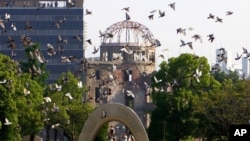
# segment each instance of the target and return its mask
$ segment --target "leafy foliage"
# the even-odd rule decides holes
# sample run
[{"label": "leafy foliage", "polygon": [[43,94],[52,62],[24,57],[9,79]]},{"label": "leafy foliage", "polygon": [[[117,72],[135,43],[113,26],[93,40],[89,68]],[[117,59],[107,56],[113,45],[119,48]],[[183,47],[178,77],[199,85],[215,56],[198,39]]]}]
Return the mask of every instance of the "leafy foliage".
[{"label": "leafy foliage", "polygon": [[[201,116],[197,112],[198,108],[196,107],[200,96],[203,91],[209,92],[211,89],[218,88],[220,85],[209,73],[210,68],[206,58],[204,57],[198,57],[191,54],[183,54],[176,58],[170,58],[168,63],[164,62],[160,65],[160,69],[154,76],[163,80],[157,84],[152,77],[152,84],[153,92],[152,96],[153,100],[157,107],[152,113],[151,122],[149,129],[149,138],[152,140],[161,140],[163,137],[170,140],[176,140],[185,139],[191,136],[195,136],[199,130],[200,121],[199,117]],[[201,71],[202,75],[198,79],[198,80],[194,77],[197,70]],[[166,121],[166,127],[165,134],[162,130],[163,121]]]},{"label": "leafy foliage", "polygon": [[[55,128],[55,129],[62,130],[64,131],[65,135],[69,137],[70,140],[74,140],[77,139],[80,134],[81,131],[85,121],[87,120],[89,114],[93,111],[93,107],[89,104],[87,103],[83,103],[83,93],[87,91],[85,86],[79,87],[78,83],[80,82],[72,73],[68,72],[69,73],[63,73],[57,83],[53,84],[49,84],[49,85],[46,90],[44,97],[50,97],[52,102],[46,103],[45,101],[44,106],[45,119],[50,119],[45,122],[46,128],[48,131],[53,128],[53,125],[58,124],[60,125]],[[56,85],[61,88],[53,89],[54,88],[52,87]],[[71,97],[67,96],[68,93]],[[48,140],[51,137],[47,137]],[[52,110],[46,110],[48,109],[46,108],[50,109]]]},{"label": "leafy foliage", "polygon": [[[17,61],[12,60],[8,57],[0,54],[0,82],[1,80],[0,89],[0,119],[3,124],[0,130],[0,140],[6,141],[9,140],[21,140],[21,136],[27,133],[31,133],[31,128],[35,132],[42,128],[43,124],[41,121],[40,113],[38,109],[39,105],[42,101],[42,92],[43,92],[42,88],[36,81],[32,80],[29,74],[24,73],[20,73],[19,65]],[[31,92],[28,96],[24,94],[24,89]],[[9,120],[10,124],[5,124],[7,119]]]}]

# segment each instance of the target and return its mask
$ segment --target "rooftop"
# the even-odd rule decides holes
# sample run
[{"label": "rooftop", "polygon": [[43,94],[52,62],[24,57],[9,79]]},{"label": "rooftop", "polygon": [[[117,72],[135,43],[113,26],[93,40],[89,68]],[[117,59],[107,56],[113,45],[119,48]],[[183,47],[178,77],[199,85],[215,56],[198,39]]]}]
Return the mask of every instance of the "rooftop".
[{"label": "rooftop", "polygon": [[0,7],[45,7],[43,8],[50,7],[79,7],[83,7],[83,1],[85,0],[5,0],[0,2]]}]

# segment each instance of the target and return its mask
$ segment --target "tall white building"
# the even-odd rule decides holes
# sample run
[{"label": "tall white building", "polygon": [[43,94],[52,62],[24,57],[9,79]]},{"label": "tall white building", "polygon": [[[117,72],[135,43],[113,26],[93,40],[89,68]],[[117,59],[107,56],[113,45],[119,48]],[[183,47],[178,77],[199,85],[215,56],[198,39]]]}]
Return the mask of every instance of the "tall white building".
[{"label": "tall white building", "polygon": [[229,70],[234,71],[233,63],[233,59],[232,52],[224,49],[219,48],[221,49],[216,49],[216,65],[217,63],[220,67],[221,71],[228,72]]},{"label": "tall white building", "polygon": [[242,57],[242,73],[244,73],[246,78],[248,78],[250,73],[250,62],[249,58]]}]

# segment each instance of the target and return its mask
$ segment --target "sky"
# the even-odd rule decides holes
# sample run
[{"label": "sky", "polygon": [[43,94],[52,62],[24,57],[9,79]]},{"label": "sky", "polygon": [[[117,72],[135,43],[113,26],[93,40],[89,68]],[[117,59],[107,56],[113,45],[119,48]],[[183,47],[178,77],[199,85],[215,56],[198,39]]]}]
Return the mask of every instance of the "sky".
[{"label": "sky", "polygon": [[[210,64],[216,63],[216,55],[215,50],[222,47],[231,52],[234,59],[237,51],[240,55],[243,51],[242,46],[250,50],[250,0],[84,0],[84,8],[92,11],[92,15],[85,15],[84,18],[86,25],[87,38],[92,40],[92,46],[88,45],[85,54],[86,57],[96,57],[100,55],[99,53],[95,54],[92,54],[94,44],[97,48],[101,45],[101,41],[99,37],[99,30],[104,31],[110,26],[118,22],[125,20],[125,12],[123,8],[128,7],[130,8],[128,13],[131,17],[131,21],[137,22],[149,28],[155,39],[157,39],[161,42],[161,46],[156,48],[156,58],[161,54],[163,54],[167,60],[168,57],[177,57],[182,53],[193,53],[197,55],[207,57]],[[193,51],[188,46],[180,47],[180,40],[184,40],[186,42],[193,41]],[[210,13],[223,19],[223,23],[216,22],[212,19],[206,19]],[[186,36],[181,34],[177,34],[176,29],[179,28],[186,28]],[[191,37],[195,34],[202,36],[202,43],[196,41]],[[158,11],[154,13],[154,19],[149,21],[148,17],[153,9]],[[212,43],[208,41],[207,35],[214,34],[215,39]],[[159,15],[158,10],[165,11],[165,16],[160,18]],[[233,64],[241,65],[241,60],[237,61],[233,59]],[[169,5],[171,3],[175,3],[175,10],[171,9]],[[233,11],[232,15],[226,15],[226,11]],[[163,52],[164,49],[168,49],[170,52]],[[194,30],[187,30],[191,27]],[[161,62],[158,58],[158,64]]]}]

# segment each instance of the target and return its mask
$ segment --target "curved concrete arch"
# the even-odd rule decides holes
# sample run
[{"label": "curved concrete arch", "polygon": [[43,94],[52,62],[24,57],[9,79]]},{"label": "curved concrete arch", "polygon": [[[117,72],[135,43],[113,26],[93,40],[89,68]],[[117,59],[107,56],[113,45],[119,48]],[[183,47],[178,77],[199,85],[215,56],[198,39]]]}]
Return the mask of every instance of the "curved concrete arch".
[{"label": "curved concrete arch", "polygon": [[[114,103],[110,104],[106,104],[100,107],[96,108],[86,121],[79,137],[79,141],[94,141],[94,139],[97,133],[102,126],[106,123],[112,121],[117,121],[122,123],[127,126],[127,127],[131,132],[135,138],[136,141],[149,141],[146,131],[142,123],[137,115],[133,110],[126,106],[122,104],[118,103]],[[104,110],[106,112],[106,116],[105,118],[101,118],[103,113]]]}]

